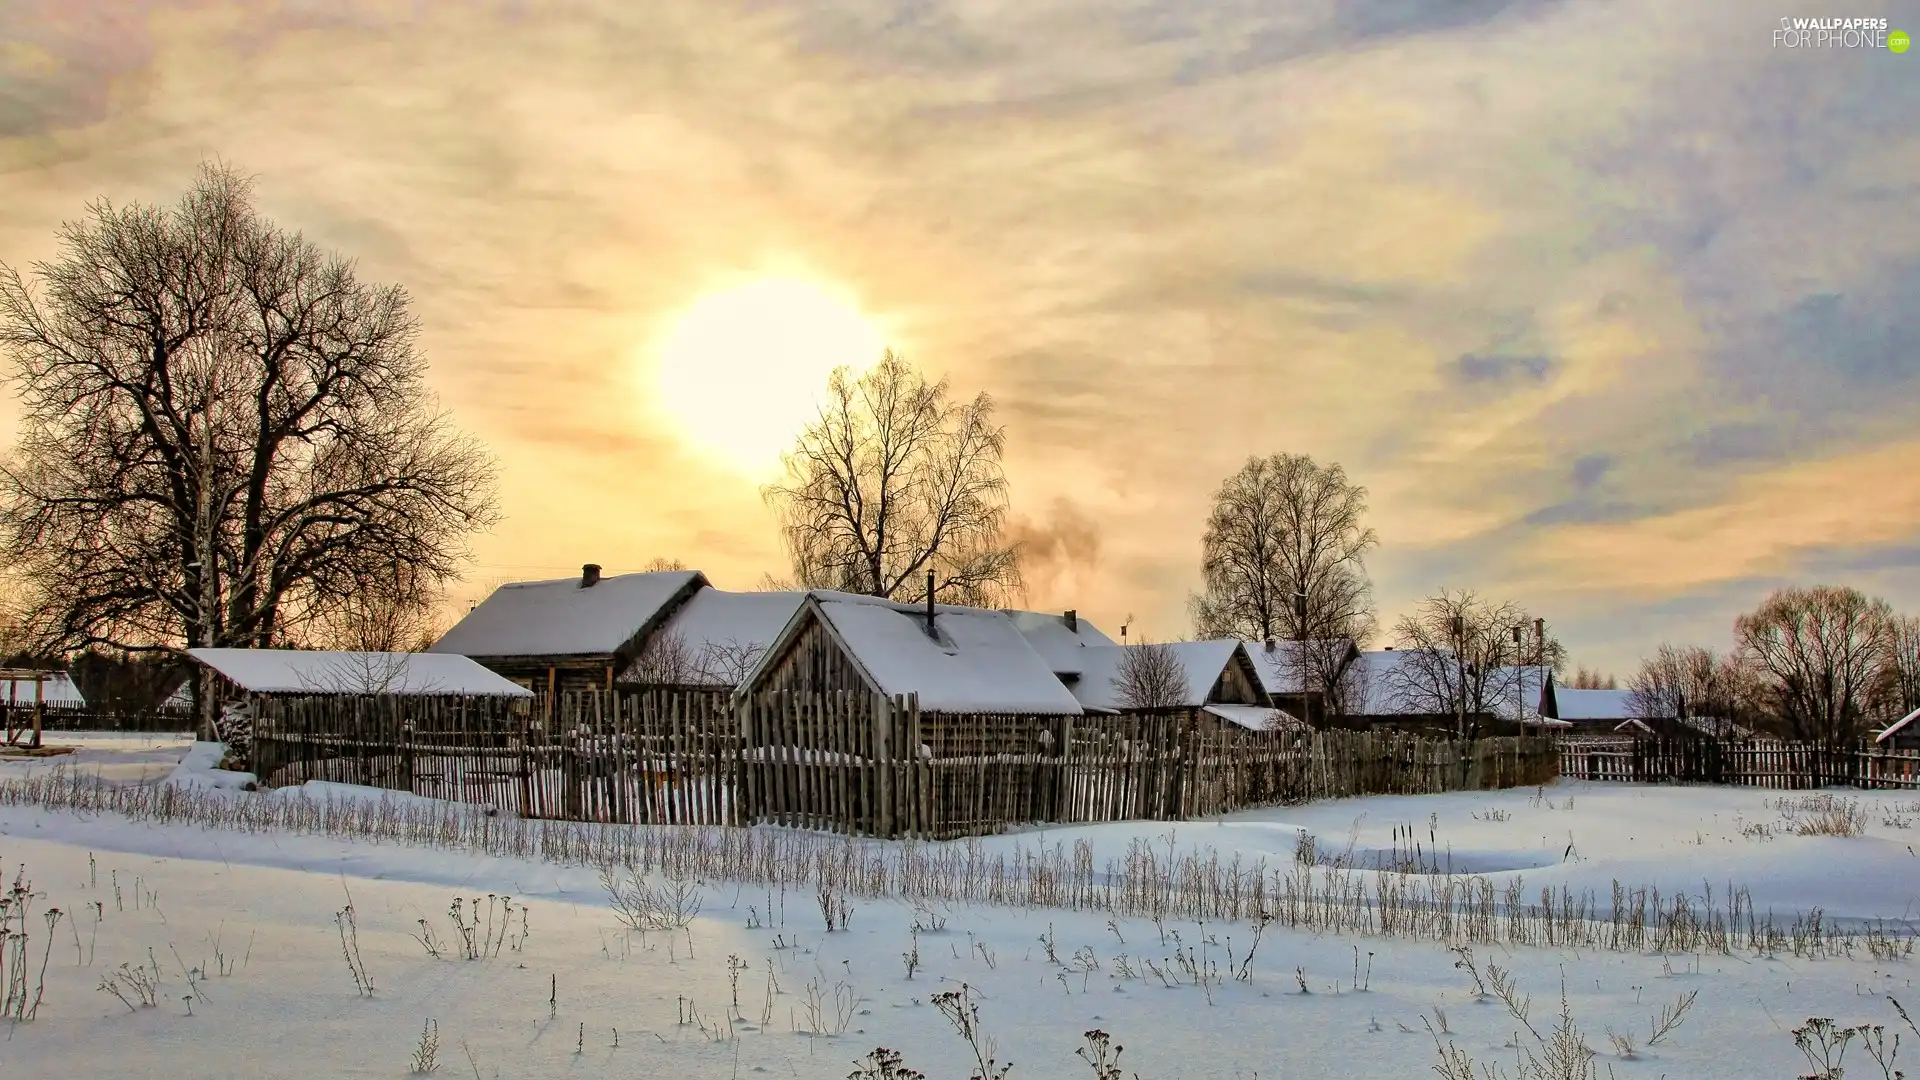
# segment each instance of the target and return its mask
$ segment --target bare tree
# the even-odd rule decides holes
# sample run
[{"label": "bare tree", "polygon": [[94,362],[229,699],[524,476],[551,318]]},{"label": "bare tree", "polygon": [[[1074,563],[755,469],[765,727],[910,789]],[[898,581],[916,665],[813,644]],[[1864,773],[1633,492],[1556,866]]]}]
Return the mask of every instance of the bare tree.
[{"label": "bare tree", "polygon": [[653,557],[642,568],[643,572],[658,572],[685,571],[690,568],[682,561],[676,558],[660,557]]},{"label": "bare tree", "polygon": [[1753,612],[1736,618],[1735,635],[1743,660],[1764,677],[1772,709],[1786,734],[1795,739],[1841,745],[1863,736],[1868,718],[1868,697],[1883,674],[1893,646],[1894,620],[1889,604],[1851,588],[1819,586],[1777,590]]},{"label": "bare tree", "polygon": [[1005,429],[992,423],[993,401],[983,392],[967,402],[952,401],[946,380],[933,384],[889,349],[875,368],[856,379],[846,367],[830,376],[827,403],[785,457],[787,482],[766,487],[762,494],[778,513],[796,580],[807,588],[825,588],[884,597],[918,597],[927,571],[934,572],[936,595],[951,603],[989,603],[1019,586],[1019,546],[1005,539],[1006,484],[1001,465]]},{"label": "bare tree", "polygon": [[735,687],[740,685],[765,653],[767,648],[764,644],[727,639],[723,641],[704,643],[698,651],[696,667],[704,682],[709,685]]},{"label": "bare tree", "polygon": [[1876,683],[1871,710],[1878,720],[1889,722],[1897,720],[1920,708],[1920,619],[1913,616],[1895,616],[1889,629],[1888,648],[1880,679]]},{"label": "bare tree", "polygon": [[1144,640],[1137,644],[1124,646],[1112,679],[1116,699],[1125,710],[1149,711],[1179,707],[1187,704],[1190,691],[1188,675],[1175,650],[1168,645]]},{"label": "bare tree", "polygon": [[1736,655],[1717,655],[1713,650],[1698,646],[1676,646],[1663,642],[1653,655],[1642,660],[1639,669],[1628,682],[1630,710],[1639,719],[1686,719],[1694,728],[1721,738],[1748,730],[1756,719],[1755,679],[1750,668]]},{"label": "bare tree", "polygon": [[368,580],[356,594],[323,601],[288,640],[306,648],[358,652],[397,653],[425,651],[449,629],[441,598],[413,580],[411,568],[395,566],[389,578]]},{"label": "bare tree", "polygon": [[72,649],[94,644],[133,650],[268,644],[323,608],[325,597],[351,596],[408,565],[418,588],[434,594],[457,577],[467,535],[495,520],[493,466],[477,444],[455,431],[426,388],[410,301],[401,288],[361,283],[351,263],[261,218],[252,207],[249,181],[223,166],[209,165],[178,204],[169,208],[92,203],[87,220],[63,227],[59,259],[33,266],[32,286],[12,267],[0,267],[0,350],[12,360],[23,413],[17,454],[0,472],[0,550],[45,600],[38,617],[47,636]]},{"label": "bare tree", "polygon": [[1377,543],[1377,535],[1363,524],[1367,491],[1351,482],[1339,464],[1321,465],[1306,455],[1279,454],[1250,458],[1217,492],[1203,539],[1203,591],[1190,599],[1197,635],[1203,638],[1231,637],[1268,643],[1282,638],[1298,645],[1275,654],[1299,670],[1286,672],[1291,681],[1324,697],[1330,714],[1344,713],[1343,679],[1351,653],[1347,641],[1364,645],[1374,630],[1370,585],[1363,558]]},{"label": "bare tree", "polygon": [[1530,703],[1524,699],[1540,690],[1531,673],[1564,662],[1565,647],[1544,631],[1538,640],[1529,640],[1525,629],[1535,624],[1523,608],[1512,602],[1489,602],[1469,590],[1443,591],[1421,602],[1416,612],[1399,620],[1394,629],[1395,646],[1404,654],[1383,678],[1383,688],[1402,712],[1454,718],[1461,734],[1470,734],[1477,717],[1499,712],[1503,706],[1519,703],[1523,713]]},{"label": "bare tree", "polygon": [[650,686],[683,686],[695,684],[700,678],[700,657],[680,632],[663,630],[650,636],[629,669],[628,678],[637,683]]},{"label": "bare tree", "polygon": [[411,654],[385,651],[347,651],[325,654],[295,676],[302,689],[316,694],[362,696],[375,696],[399,693],[430,695],[444,688],[438,679],[412,681]]}]

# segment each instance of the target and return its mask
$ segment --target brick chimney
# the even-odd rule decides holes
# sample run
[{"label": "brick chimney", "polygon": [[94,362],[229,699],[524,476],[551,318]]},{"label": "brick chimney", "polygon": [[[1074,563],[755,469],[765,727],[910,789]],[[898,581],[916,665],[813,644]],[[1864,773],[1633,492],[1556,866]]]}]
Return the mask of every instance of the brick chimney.
[{"label": "brick chimney", "polygon": [[1065,624],[1070,631],[1077,634],[1078,628],[1077,611],[1070,609],[1065,612],[1063,617]]},{"label": "brick chimney", "polygon": [[590,588],[594,586],[600,581],[602,567],[598,564],[583,564],[580,588]]}]

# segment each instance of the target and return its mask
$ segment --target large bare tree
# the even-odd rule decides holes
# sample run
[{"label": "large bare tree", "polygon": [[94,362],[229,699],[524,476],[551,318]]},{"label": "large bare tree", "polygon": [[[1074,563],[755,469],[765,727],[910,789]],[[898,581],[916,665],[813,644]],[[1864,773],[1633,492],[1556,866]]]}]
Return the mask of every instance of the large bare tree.
[{"label": "large bare tree", "polygon": [[1736,618],[1735,635],[1742,659],[1764,679],[1771,709],[1786,735],[1797,740],[1843,745],[1864,735],[1869,717],[1869,698],[1884,674],[1893,646],[1895,620],[1887,602],[1846,587],[1817,586],[1810,588],[1792,587],[1776,591],[1754,611]]},{"label": "large bare tree", "polygon": [[[1400,710],[1411,713],[1454,718],[1461,734],[1469,734],[1477,717],[1497,713],[1508,705],[1519,705],[1523,714],[1541,688],[1528,672],[1563,666],[1567,650],[1517,603],[1488,601],[1469,590],[1443,590],[1421,602],[1415,612],[1400,619],[1393,630],[1395,645],[1403,654],[1383,678],[1383,689]],[[1543,628],[1537,637],[1530,633],[1536,624]]]},{"label": "large bare tree", "polygon": [[461,571],[465,537],[495,520],[493,466],[478,444],[455,431],[426,388],[416,322],[403,289],[361,282],[350,262],[262,218],[252,206],[250,181],[224,166],[208,165],[173,207],[91,203],[86,219],[61,229],[59,257],[22,273],[0,265],[0,343],[23,407],[19,446],[0,476],[0,548],[43,599],[35,629],[70,649],[94,644],[133,650],[270,644],[326,609],[328,602],[392,580],[394,565],[410,566],[412,587],[434,595]]},{"label": "large bare tree", "polygon": [[1231,637],[1267,643],[1279,639],[1295,643],[1271,654],[1291,670],[1281,672],[1288,682],[1324,697],[1329,714],[1343,713],[1350,640],[1364,646],[1374,630],[1371,590],[1363,559],[1377,543],[1376,533],[1364,525],[1367,490],[1352,483],[1339,464],[1320,465],[1307,455],[1278,454],[1251,458],[1218,489],[1203,538],[1203,591],[1190,599],[1197,637]]},{"label": "large bare tree", "polygon": [[830,376],[826,405],[785,457],[786,480],[762,491],[779,515],[795,579],[801,586],[896,598],[921,596],[927,571],[934,572],[936,596],[954,604],[994,602],[1019,587],[1019,547],[1004,536],[1007,488],[1001,462],[1006,433],[993,423],[993,401],[984,391],[968,401],[953,400],[947,380],[933,383],[890,349],[873,369],[857,377],[845,367]]}]

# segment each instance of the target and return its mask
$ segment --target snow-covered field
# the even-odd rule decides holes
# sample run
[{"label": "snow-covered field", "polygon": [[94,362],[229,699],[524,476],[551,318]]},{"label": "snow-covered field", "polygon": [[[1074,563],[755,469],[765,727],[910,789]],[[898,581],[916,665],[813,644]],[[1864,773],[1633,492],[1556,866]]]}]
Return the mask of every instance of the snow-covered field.
[{"label": "snow-covered field", "polygon": [[[847,890],[848,928],[828,933],[817,888],[712,881],[697,887],[701,911],[683,931],[628,932],[618,921],[596,868],[353,837],[349,828],[233,828],[130,822],[119,814],[0,804],[0,864],[34,893],[22,943],[0,954],[40,1004],[0,1042],[0,1077],[405,1077],[428,1025],[438,1032],[438,1073],[458,1077],[846,1077],[877,1047],[892,1047],[933,1080],[965,1080],[976,1066],[935,996],[965,987],[1010,1078],[1092,1076],[1076,1051],[1094,1028],[1124,1046],[1123,1074],[1147,1079],[1435,1076],[1436,1039],[1515,1075],[1516,1050],[1536,1043],[1493,991],[1496,965],[1532,997],[1531,1027],[1550,1037],[1563,994],[1600,1067],[1624,1078],[1794,1078],[1810,1071],[1790,1032],[1811,1017],[1898,1026],[1890,996],[1920,1007],[1907,935],[1920,917],[1920,794],[1835,793],[1863,835],[1796,835],[1824,815],[1772,791],[1567,784],[1501,793],[1347,800],[1190,823],[1038,830],[951,848],[1019,867],[1018,854],[1060,850],[1100,868],[1150,855],[1162,866],[1217,868],[1187,881],[1196,890],[1260,873],[1268,905],[1297,905],[1255,939],[1252,922],[1039,907],[896,901]],[[61,737],[81,747],[67,758],[0,762],[0,785],[66,768],[124,787],[179,784],[183,798],[338,807],[383,795],[334,786],[265,793],[215,789],[206,772],[218,750],[167,737]],[[1407,882],[1417,900],[1455,883],[1463,897],[1510,895],[1599,898],[1583,933],[1570,915],[1486,920],[1458,917],[1486,996],[1445,940],[1327,913]],[[1627,924],[1611,912],[1614,884],[1662,894],[1639,948],[1601,948]],[[1695,993],[1676,1030],[1648,1046],[1658,1013]],[[1882,1075],[1857,1040],[1846,1055],[1847,1077]],[[464,815],[424,800],[399,799],[383,813]],[[1667,907],[1678,894],[1696,929],[1684,933]],[[1781,935],[1756,949],[1751,939],[1769,915]],[[902,857],[897,845],[870,844],[862,858]],[[470,960],[454,903],[463,924],[479,919]],[[1661,930],[1688,948],[1654,951]],[[1314,932],[1364,922],[1373,934]],[[1730,894],[1751,902],[1727,918]]]}]

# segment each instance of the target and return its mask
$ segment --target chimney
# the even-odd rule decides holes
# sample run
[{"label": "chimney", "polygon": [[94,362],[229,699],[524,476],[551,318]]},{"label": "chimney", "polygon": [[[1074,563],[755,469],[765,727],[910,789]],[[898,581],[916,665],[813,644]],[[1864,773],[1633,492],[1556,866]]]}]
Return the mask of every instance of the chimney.
[{"label": "chimney", "polygon": [[1077,634],[1078,626],[1077,615],[1077,611],[1070,609],[1064,613],[1064,621],[1069,631]]},{"label": "chimney", "polygon": [[580,588],[591,588],[599,582],[601,575],[601,565],[591,563],[583,565]]},{"label": "chimney", "polygon": [[926,614],[927,622],[926,629],[929,636],[937,638],[935,591],[935,571],[928,570],[926,580]]},{"label": "chimney", "polygon": [[1394,651],[1394,647],[1390,645],[1384,647],[1384,651]]}]

